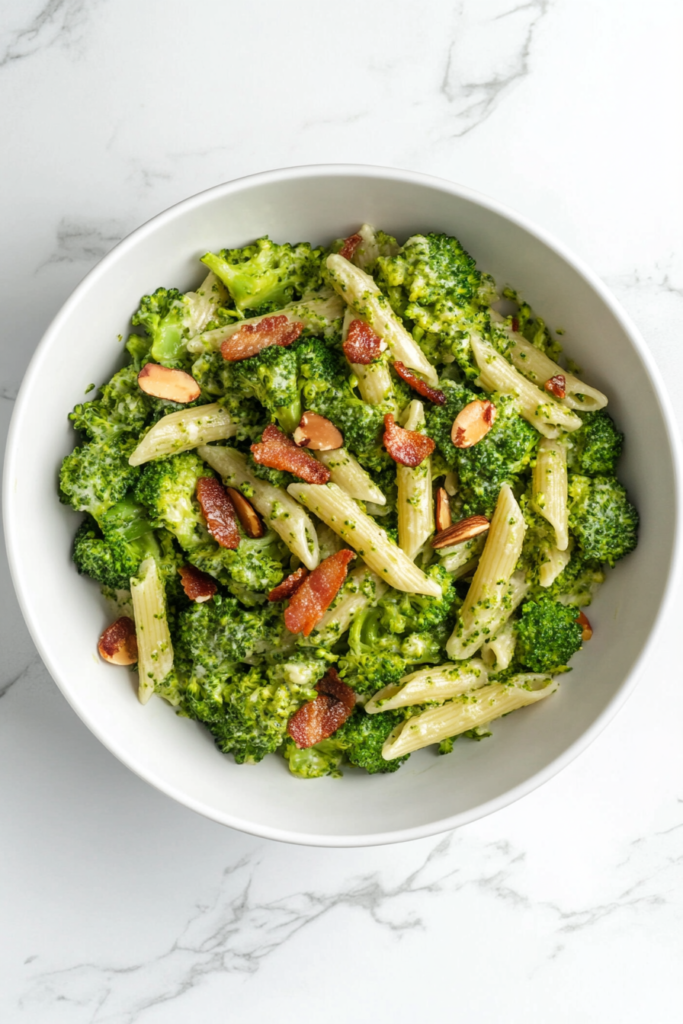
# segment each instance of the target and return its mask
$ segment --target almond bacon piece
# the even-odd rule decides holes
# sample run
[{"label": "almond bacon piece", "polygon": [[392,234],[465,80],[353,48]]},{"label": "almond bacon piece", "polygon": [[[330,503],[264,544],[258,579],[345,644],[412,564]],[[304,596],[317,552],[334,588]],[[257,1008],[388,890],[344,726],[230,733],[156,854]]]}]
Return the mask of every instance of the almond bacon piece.
[{"label": "almond bacon piece", "polygon": [[234,505],[239,520],[248,537],[252,539],[257,539],[262,537],[265,531],[262,523],[257,513],[247,499],[237,490],[230,487],[226,487],[227,492]]},{"label": "almond bacon piece", "polygon": [[224,487],[217,479],[207,477],[198,479],[196,491],[196,495],[207,523],[208,531],[221,547],[233,550],[238,549],[240,538],[234,506]]},{"label": "almond bacon piece", "polygon": [[131,617],[123,616],[110,625],[102,634],[98,643],[98,651],[104,660],[115,665],[132,665],[138,660],[138,652],[135,625]]},{"label": "almond bacon piece", "polygon": [[566,396],[566,377],[562,374],[557,374],[546,381],[544,385],[545,390],[552,394],[554,396],[559,399],[564,399]]},{"label": "almond bacon piece", "polygon": [[380,338],[364,320],[353,320],[350,325],[343,346],[344,353],[349,363],[366,365],[378,358],[382,350],[382,342]]},{"label": "almond bacon piece", "polygon": [[299,336],[305,324],[298,321],[291,322],[286,315],[278,315],[265,318],[256,324],[245,324],[222,343],[221,350],[224,359],[228,361],[239,361],[256,355],[265,348],[274,345],[286,347],[293,343]]},{"label": "almond bacon piece", "polygon": [[436,534],[431,543],[434,550],[458,544],[477,536],[490,528],[490,521],[482,515],[473,515],[449,526]]},{"label": "almond bacon piece", "polygon": [[349,717],[355,707],[355,692],[340,679],[335,668],[330,668],[325,676],[315,687],[319,694],[315,700],[303,705],[289,720],[287,728],[289,734],[299,749],[311,747],[332,735]]},{"label": "almond bacon piece", "polygon": [[442,405],[446,402],[446,397],[443,391],[430,386],[405,366],[403,362],[399,361],[395,361],[393,365],[398,375],[412,388],[418,393],[438,405]]},{"label": "almond bacon piece", "polygon": [[342,247],[339,252],[339,255],[350,261],[363,240],[361,234],[356,233],[346,238]]},{"label": "almond bacon piece", "polygon": [[217,590],[217,585],[214,579],[208,574],[191,565],[186,565],[178,569],[181,579],[183,589],[187,597],[191,600],[197,603],[202,603],[212,598]]},{"label": "almond bacon piece", "polygon": [[580,611],[576,620],[582,628],[582,641],[585,642],[589,641],[592,637],[593,633],[592,627],[588,619],[582,611]]},{"label": "almond bacon piece", "polygon": [[385,432],[383,436],[383,442],[388,454],[398,463],[413,468],[417,467],[431,454],[435,447],[435,443],[431,438],[416,431],[407,430],[397,425],[392,414],[387,414],[384,418]]},{"label": "almond bacon piece", "polygon": [[329,470],[291,440],[278,428],[273,424],[269,424],[263,432],[261,442],[251,446],[251,451],[256,462],[267,467],[290,472],[307,482],[313,484],[324,484],[328,482],[331,475]]},{"label": "almond bacon piece", "polygon": [[150,362],[142,366],[137,378],[140,389],[150,396],[182,404],[190,403],[200,397],[201,389],[192,376],[182,370],[171,368]]},{"label": "almond bacon piece", "polygon": [[497,416],[497,410],[494,404],[487,400],[476,400],[467,404],[460,412],[454,421],[451,431],[451,440],[455,447],[462,448],[471,447],[480,441],[491,429]]},{"label": "almond bacon piece", "polygon": [[348,549],[342,549],[324,560],[307,576],[291,598],[290,602],[284,613],[284,620],[287,630],[294,634],[302,632],[305,638],[309,635],[320,620],[344,583],[349,562],[355,557],[355,553]]},{"label": "almond bacon piece", "polygon": [[447,529],[451,524],[451,520],[450,501],[449,496],[445,488],[441,487],[437,489],[436,496],[435,522],[437,534]]},{"label": "almond bacon piece", "polygon": [[302,566],[287,577],[278,585],[269,592],[268,597],[268,601],[273,602],[283,600],[292,596],[299,588],[308,574],[308,569],[304,566]]}]

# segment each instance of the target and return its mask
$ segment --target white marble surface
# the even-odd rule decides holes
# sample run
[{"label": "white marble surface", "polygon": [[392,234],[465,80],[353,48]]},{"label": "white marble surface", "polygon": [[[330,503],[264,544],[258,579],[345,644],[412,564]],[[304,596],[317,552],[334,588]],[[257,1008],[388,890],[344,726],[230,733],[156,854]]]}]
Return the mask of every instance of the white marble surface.
[{"label": "white marble surface", "polygon": [[[658,657],[628,705],[588,752],[544,788],[501,813],[446,836],[396,847],[356,851],[316,850],[276,845],[231,832],[176,805],[133,776],[87,732],[50,680],[26,633],[3,562],[0,627],[0,858],[0,1020],[12,1024],[160,1024],[247,1019],[397,1021],[446,1016],[485,1023],[680,1022],[683,999],[683,679],[674,648],[681,624],[673,614]],[[682,420],[680,324],[683,317],[681,0],[497,0],[358,2],[182,0],[5,0],[0,10],[0,133],[3,147],[0,414],[5,429],[24,369],[47,323],[86,271],[125,233],[170,204],[215,183],[266,168],[312,162],[364,162],[415,168],[448,177],[498,197],[550,229],[595,267],[636,319],[660,365]]]}]

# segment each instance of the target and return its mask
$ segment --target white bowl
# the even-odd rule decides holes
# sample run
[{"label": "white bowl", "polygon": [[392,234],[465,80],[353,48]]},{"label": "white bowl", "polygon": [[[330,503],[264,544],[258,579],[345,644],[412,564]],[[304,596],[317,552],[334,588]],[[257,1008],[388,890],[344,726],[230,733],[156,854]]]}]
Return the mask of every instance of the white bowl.
[{"label": "white bowl", "polygon": [[[596,276],[545,233],[493,201],[451,183],[411,172],[359,166],[318,166],[267,172],[213,188],[166,211],[122,241],[82,282],[50,326],[31,363],[17,401],[7,448],[4,509],[11,569],[22,610],[42,658],[71,705],[96,736],[133,771],[175,799],[217,821],[263,837],[322,846],[361,846],[423,837],[466,823],[507,805],[552,777],[595,738],[632,690],[673,584],[679,549],[680,461],[672,415],[649,352],[630,321]],[[56,483],[60,461],[76,441],[66,416],[90,382],[104,382],[121,363],[121,342],[140,297],[162,284],[188,290],[202,278],[197,257],[209,250],[241,245],[267,232],[275,240],[325,242],[350,233],[365,220],[404,239],[418,231],[442,231],[456,236],[498,283],[515,285],[552,327],[564,327],[567,352],[585,368],[585,377],[610,396],[610,411],[628,438],[619,473],[643,519],[638,549],[611,572],[589,614],[596,633],[555,697],[495,724],[493,738],[481,743],[462,741],[448,757],[421,750],[396,774],[372,777],[349,769],[342,780],[300,781],[290,775],[282,758],[270,757],[257,766],[239,766],[217,751],[208,732],[158,699],[142,708],[127,676],[99,660],[95,643],[109,616],[96,585],[78,575],[69,558],[78,517],[57,502]]]}]

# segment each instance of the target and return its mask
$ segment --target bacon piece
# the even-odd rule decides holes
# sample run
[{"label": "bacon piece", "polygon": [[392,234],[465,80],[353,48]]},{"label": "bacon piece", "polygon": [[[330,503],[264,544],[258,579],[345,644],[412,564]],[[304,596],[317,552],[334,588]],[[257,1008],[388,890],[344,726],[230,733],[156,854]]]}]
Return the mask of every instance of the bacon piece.
[{"label": "bacon piece", "polygon": [[342,247],[339,252],[339,255],[350,261],[363,240],[361,234],[356,233],[346,238]]},{"label": "bacon piece", "polygon": [[274,424],[269,424],[263,432],[261,442],[250,446],[256,462],[267,467],[287,471],[312,484],[324,484],[328,482],[331,475],[329,470],[290,439]]},{"label": "bacon piece", "polygon": [[520,325],[519,326],[519,321],[516,317],[512,317],[511,324],[513,332],[518,333]]},{"label": "bacon piece", "polygon": [[566,396],[566,377],[562,374],[557,374],[546,381],[544,385],[545,390],[552,394],[554,396],[559,399],[564,399]]},{"label": "bacon piece", "polygon": [[302,632],[305,637],[309,636],[328,608],[344,583],[349,562],[355,557],[355,553],[348,549],[342,549],[322,561],[305,579],[293,595],[284,613],[285,625],[289,632],[296,634]]},{"label": "bacon piece", "polygon": [[582,611],[580,610],[576,620],[582,628],[582,641],[587,642],[592,638],[593,630],[591,625],[588,619]]},{"label": "bacon piece", "polygon": [[234,506],[224,487],[217,479],[207,477],[198,479],[196,491],[196,495],[207,523],[208,531],[221,547],[228,548],[234,550],[238,548],[240,542],[240,538]]},{"label": "bacon piece", "polygon": [[269,592],[268,596],[268,600],[272,602],[283,600],[292,596],[299,588],[308,574],[308,569],[302,566],[287,577],[278,585]]},{"label": "bacon piece", "polygon": [[382,350],[382,343],[379,337],[365,321],[359,320],[353,320],[350,325],[343,346],[344,354],[350,363],[366,365],[378,358]]},{"label": "bacon piece", "polygon": [[221,352],[226,361],[239,361],[256,355],[265,348],[274,345],[286,347],[293,343],[299,336],[305,325],[300,321],[291,322],[286,315],[267,317],[255,324],[244,324],[234,333],[221,344]]},{"label": "bacon piece", "polygon": [[398,375],[412,388],[422,396],[427,398],[434,403],[440,405],[445,404],[446,397],[443,391],[433,388],[411,371],[401,361],[396,361],[392,364]]},{"label": "bacon piece", "polygon": [[105,661],[118,665],[129,665],[135,663],[138,657],[138,651],[135,624],[129,616],[123,616],[110,625],[102,634],[98,643],[98,649],[100,654]]},{"label": "bacon piece", "polygon": [[415,431],[407,430],[397,425],[392,414],[387,414],[384,418],[385,432],[383,436],[383,442],[386,449],[394,461],[402,465],[414,468],[418,466],[431,454],[435,447],[435,442],[427,436]]},{"label": "bacon piece", "polygon": [[332,735],[349,717],[355,707],[355,692],[340,679],[335,668],[330,668],[325,676],[315,687],[319,694],[316,699],[302,706],[289,720],[287,728],[289,734],[299,749],[311,747]]},{"label": "bacon piece", "polygon": [[208,574],[191,565],[186,565],[178,569],[185,594],[191,600],[197,603],[203,603],[213,597],[217,590],[217,585],[214,579]]}]

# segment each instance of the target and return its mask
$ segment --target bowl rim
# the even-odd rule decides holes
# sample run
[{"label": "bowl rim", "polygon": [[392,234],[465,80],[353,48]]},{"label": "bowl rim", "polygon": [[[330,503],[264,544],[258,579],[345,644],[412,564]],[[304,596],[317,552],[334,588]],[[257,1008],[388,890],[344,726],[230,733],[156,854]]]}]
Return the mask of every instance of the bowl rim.
[{"label": "bowl rim", "polygon": [[[537,789],[564,769],[596,739],[633,693],[644,664],[653,649],[673,599],[683,563],[683,449],[671,403],[655,360],[634,322],[595,272],[551,233],[492,197],[446,179],[416,171],[364,164],[309,164],[280,168],[247,175],[211,187],[179,201],[133,230],[90,270],[62,306],[45,331],[29,363],[16,400],[8,432],[3,479],[3,517],[10,574],[28,631],[49,673],[77,715],[108,750],[138,776],[179,803],[219,823],[261,838],[305,846],[351,848],[383,845],[420,839],[443,833],[489,815],[508,806]],[[675,503],[673,552],[653,626],[641,652],[611,700],[587,730],[563,752],[523,782],[474,808],[418,826],[378,833],[326,835],[296,832],[254,823],[237,816],[224,813],[177,790],[174,785],[118,749],[116,741],[107,736],[72,692],[52,661],[49,647],[39,623],[33,619],[23,568],[16,554],[15,521],[10,484],[18,470],[20,425],[27,408],[32,387],[56,335],[90,287],[141,240],[175,218],[216,198],[270,184],[315,177],[374,177],[434,188],[471,202],[509,220],[545,244],[574,269],[597,294],[621,326],[640,357],[653,383],[672,457]]]}]

